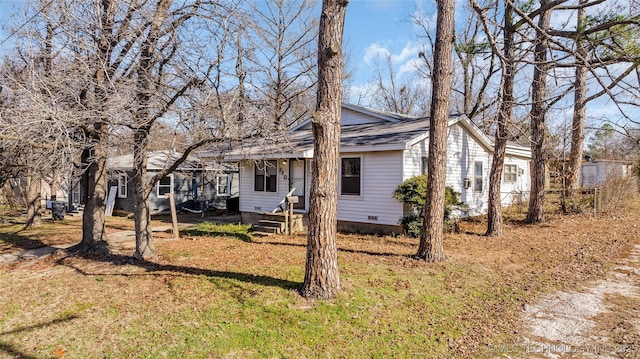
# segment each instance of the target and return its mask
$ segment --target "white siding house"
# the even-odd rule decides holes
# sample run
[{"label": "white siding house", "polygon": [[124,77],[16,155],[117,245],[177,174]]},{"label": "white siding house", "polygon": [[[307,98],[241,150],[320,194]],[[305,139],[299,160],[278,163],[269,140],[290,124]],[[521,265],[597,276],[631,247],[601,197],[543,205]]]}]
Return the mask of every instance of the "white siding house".
[{"label": "white siding house", "polygon": [[631,175],[631,162],[627,161],[609,160],[596,160],[594,161],[583,162],[581,168],[580,185],[584,187],[595,187],[605,182],[609,179],[623,177]]},{"label": "white siding house", "polygon": [[[408,178],[426,172],[428,149],[429,119],[386,113],[344,103],[342,110],[342,126],[339,171],[338,222],[340,228],[386,232],[391,231],[401,231],[399,221],[404,214],[404,205],[391,195],[398,185]],[[293,146],[285,151],[278,151],[261,148],[246,148],[235,150],[224,157],[229,161],[240,161],[240,211],[245,222],[256,222],[262,212],[271,212],[293,187],[301,200],[296,207],[298,212],[307,214],[313,151],[311,123],[307,121],[293,130],[291,136]],[[488,181],[492,157],[492,143],[479,129],[464,116],[450,116],[448,138],[447,185],[461,193],[461,199],[469,208],[459,215],[467,216],[487,213]],[[510,144],[507,148],[505,164],[505,177],[502,184],[503,204],[508,205],[529,189],[529,173],[530,149]]]}]

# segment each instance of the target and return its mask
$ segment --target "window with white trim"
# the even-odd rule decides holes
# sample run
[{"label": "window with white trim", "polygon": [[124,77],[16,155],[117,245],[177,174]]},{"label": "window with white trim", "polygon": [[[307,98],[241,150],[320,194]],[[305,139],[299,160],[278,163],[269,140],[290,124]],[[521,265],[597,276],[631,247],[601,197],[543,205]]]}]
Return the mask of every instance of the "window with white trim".
[{"label": "window with white trim", "polygon": [[255,164],[254,169],[254,191],[259,192],[277,192],[277,160],[267,160]]},{"label": "window with white trim", "polygon": [[126,174],[122,174],[118,176],[118,198],[127,198],[128,192],[127,190],[128,178]]},{"label": "window with white trim", "polygon": [[509,164],[505,164],[504,167],[504,182],[507,183],[512,183],[516,182],[517,178],[518,170],[517,165]]},{"label": "window with white trim", "polygon": [[174,188],[174,179],[173,174],[169,174],[169,175],[162,178],[158,181],[156,186],[157,188],[157,197],[161,197],[169,193],[173,193],[174,191],[173,186]]},{"label": "window with white trim", "polygon": [[474,162],[474,192],[482,192],[483,190],[483,163],[479,161],[475,161],[477,162]]},{"label": "window with white trim", "polygon": [[218,174],[216,177],[216,192],[218,196],[224,196],[229,195],[229,188],[228,184],[229,178],[228,174]]},{"label": "window with white trim", "polygon": [[342,195],[361,196],[361,157],[346,157],[341,159],[341,171],[340,194]]}]

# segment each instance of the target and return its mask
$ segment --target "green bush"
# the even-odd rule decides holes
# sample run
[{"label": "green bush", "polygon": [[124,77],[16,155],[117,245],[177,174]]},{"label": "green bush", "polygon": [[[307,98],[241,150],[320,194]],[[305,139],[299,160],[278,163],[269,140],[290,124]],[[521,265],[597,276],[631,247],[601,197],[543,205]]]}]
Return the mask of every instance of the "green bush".
[{"label": "green bush", "polygon": [[[407,204],[411,207],[413,213],[403,217],[399,222],[403,227],[406,234],[412,237],[419,237],[422,229],[427,189],[427,175],[419,175],[408,179],[398,186],[393,192],[393,196],[400,201]],[[460,193],[455,191],[450,187],[445,187],[445,199],[444,232],[453,232],[459,230],[457,222],[449,217],[453,206],[464,206],[460,199]]]}]

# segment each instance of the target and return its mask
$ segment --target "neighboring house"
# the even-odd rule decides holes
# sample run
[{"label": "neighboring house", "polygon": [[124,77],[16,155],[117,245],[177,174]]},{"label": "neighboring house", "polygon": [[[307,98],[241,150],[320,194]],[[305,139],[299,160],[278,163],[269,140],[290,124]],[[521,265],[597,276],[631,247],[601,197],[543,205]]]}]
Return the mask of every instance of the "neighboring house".
[{"label": "neighboring house", "polygon": [[581,167],[580,184],[583,187],[595,187],[612,178],[617,178],[632,175],[632,164],[630,161],[610,160],[595,160],[591,161],[583,162]]},{"label": "neighboring house", "polygon": [[[229,202],[238,197],[238,170],[234,164],[224,163],[217,163],[211,159],[196,155],[192,155],[179,166],[177,170],[161,179],[155,185],[149,197],[149,206],[152,214],[170,210],[169,201],[165,195],[173,192],[177,209],[201,210],[203,198],[209,208],[226,209]],[[109,181],[109,188],[116,187],[116,192],[114,209],[134,212],[132,195],[133,185],[131,179],[133,175],[133,155],[125,155],[108,159]],[[170,166],[182,154],[168,151],[155,151],[148,154],[147,177],[149,179],[165,168]]]},{"label": "neighboring house", "polygon": [[[338,224],[340,229],[382,232],[398,232],[402,231],[399,221],[407,211],[404,204],[393,198],[392,192],[406,179],[426,172],[427,167],[429,119],[376,111],[353,105],[343,104],[341,116],[342,125],[339,169]],[[307,213],[309,206],[309,196],[312,159],[313,155],[313,139],[310,119],[293,130],[291,134],[292,145],[285,149],[257,147],[236,149],[225,156],[226,161],[240,161],[240,206],[243,222],[254,223],[260,219],[261,213],[272,211],[291,188],[295,188],[294,195],[299,196],[299,203],[294,206],[299,213]],[[449,121],[448,144],[447,185],[461,193],[461,200],[469,207],[462,215],[477,215],[486,213],[488,198],[488,179],[492,158],[493,143],[465,116],[453,115]],[[530,178],[530,148],[509,144],[507,148],[502,188],[502,202],[507,206],[529,190]]]}]

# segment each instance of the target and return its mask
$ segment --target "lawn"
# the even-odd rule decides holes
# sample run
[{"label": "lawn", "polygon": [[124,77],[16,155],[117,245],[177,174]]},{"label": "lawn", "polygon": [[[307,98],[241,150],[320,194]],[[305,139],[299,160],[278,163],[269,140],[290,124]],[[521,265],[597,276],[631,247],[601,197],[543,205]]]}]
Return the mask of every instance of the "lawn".
[{"label": "lawn", "polygon": [[[562,216],[554,215],[540,227],[521,224],[522,214],[512,213],[503,238],[482,237],[486,223],[481,220],[461,222],[462,233],[446,235],[444,243],[447,262],[429,265],[410,258],[417,248],[417,240],[403,237],[340,234],[338,240],[340,271],[344,291],[336,300],[310,302],[297,295],[304,276],[305,235],[256,237],[241,226],[218,226],[206,223],[183,233],[180,240],[158,239],[159,260],[154,263],[134,261],[129,252],[116,249],[111,257],[94,259],[59,253],[45,258],[0,266],[0,357],[46,358],[53,357],[78,358],[204,358],[289,357],[293,358],[338,357],[494,357],[496,347],[518,343],[521,326],[518,318],[524,305],[546,292],[574,288],[589,280],[603,277],[614,261],[640,239],[640,203],[634,201],[629,209],[618,214]],[[7,248],[29,245],[30,240],[44,243],[55,232],[78,236],[80,227],[58,222],[45,224],[42,230],[19,231],[13,224],[0,224],[1,243]],[[109,224],[114,228],[130,228],[130,219]]]}]

